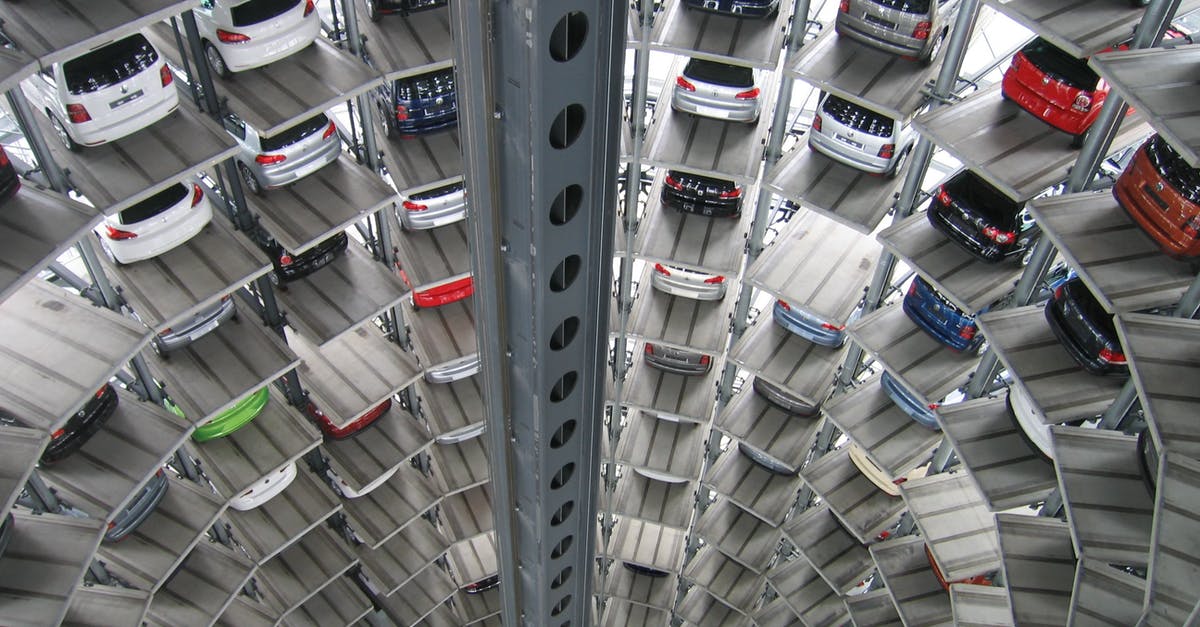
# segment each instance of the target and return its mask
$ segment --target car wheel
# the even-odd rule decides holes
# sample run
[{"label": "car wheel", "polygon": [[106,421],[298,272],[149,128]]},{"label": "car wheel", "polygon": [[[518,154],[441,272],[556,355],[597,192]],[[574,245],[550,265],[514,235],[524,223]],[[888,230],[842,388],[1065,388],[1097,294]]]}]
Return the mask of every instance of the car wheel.
[{"label": "car wheel", "polygon": [[278,290],[283,291],[287,290],[286,286],[281,279],[277,271],[273,270],[267,274],[272,287]]},{"label": "car wheel", "polygon": [[897,177],[903,168],[911,150],[910,148],[903,151],[893,164],[891,168],[887,173],[888,178],[893,178]]},{"label": "car wheel", "polygon": [[374,0],[364,0],[367,15],[371,22],[378,22],[381,20],[382,16],[378,9]]},{"label": "car wheel", "polygon": [[1070,147],[1076,149],[1081,148],[1086,140],[1090,130],[1090,128],[1082,133],[1072,136]]},{"label": "car wheel", "polygon": [[927,56],[921,58],[921,63],[927,66],[932,64],[937,58],[944,43],[946,36],[946,30],[942,30],[935,40],[930,48]]},{"label": "car wheel", "polygon": [[394,139],[398,138],[399,134],[398,130],[395,125],[394,117],[390,115],[388,109],[385,105],[382,99],[376,99],[377,106],[377,110],[380,116],[384,129],[386,137],[390,139]]},{"label": "car wheel", "polygon": [[121,266],[126,265],[117,258],[107,244],[101,239],[100,243],[100,247],[102,251],[109,260],[114,266]]},{"label": "car wheel", "polygon": [[237,167],[243,183],[246,189],[255,195],[261,196],[263,192],[263,188],[256,176],[245,164],[238,162]]},{"label": "car wheel", "polygon": [[70,151],[77,152],[80,147],[69,134],[66,127],[56,115],[47,111],[53,130],[65,147]]},{"label": "car wheel", "polygon": [[223,79],[229,79],[232,75],[221,54],[211,43],[204,41],[204,52],[207,63],[211,71]]}]

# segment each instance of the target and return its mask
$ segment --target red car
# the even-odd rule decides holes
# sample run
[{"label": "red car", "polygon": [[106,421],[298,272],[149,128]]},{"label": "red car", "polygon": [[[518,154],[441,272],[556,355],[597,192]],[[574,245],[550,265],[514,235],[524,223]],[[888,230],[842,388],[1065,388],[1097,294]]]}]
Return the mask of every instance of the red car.
[{"label": "red car", "polygon": [[413,305],[417,308],[429,308],[449,304],[467,298],[473,294],[473,280],[470,275],[462,278],[433,286],[413,293]]},{"label": "red car", "polygon": [[1112,192],[1120,205],[1130,216],[1170,257],[1183,258],[1200,256],[1200,170],[1191,167],[1168,142],[1155,134],[1141,146],[1116,182]]},{"label": "red car", "polygon": [[320,428],[326,440],[340,440],[348,438],[361,432],[373,424],[391,408],[392,402],[389,397],[380,404],[356,419],[343,425],[338,425],[313,402],[309,401],[305,408],[305,412]]},{"label": "red car", "polygon": [[1015,55],[1003,78],[1002,95],[1054,127],[1075,136],[1075,144],[1081,144],[1083,135],[1098,116],[1110,87],[1087,64],[1087,59],[1077,59],[1040,37],[1034,39]]}]

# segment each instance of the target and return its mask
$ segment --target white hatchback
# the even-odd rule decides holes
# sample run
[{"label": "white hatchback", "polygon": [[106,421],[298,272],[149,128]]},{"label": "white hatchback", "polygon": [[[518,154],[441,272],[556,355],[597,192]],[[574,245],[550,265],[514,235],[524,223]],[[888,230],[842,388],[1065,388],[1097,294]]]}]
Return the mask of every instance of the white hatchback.
[{"label": "white hatchback", "polygon": [[172,186],[105,219],[95,230],[99,236],[103,247],[111,259],[120,264],[131,263],[160,255],[184,243],[199,233],[212,219],[212,207],[202,187],[193,180],[172,185]]},{"label": "white hatchback", "polygon": [[173,76],[164,58],[141,31],[121,39],[101,45],[71,60],[53,64],[22,82],[22,90],[33,106],[47,115],[57,136],[68,149],[77,151],[80,146],[94,146],[122,138],[146,127],[170,114],[178,105],[178,93],[173,83]]},{"label": "white hatchback", "polygon": [[194,11],[207,62],[212,71],[225,79],[234,73],[263,66],[300,51],[312,43],[320,32],[320,20],[313,0],[202,0]]},{"label": "white hatchback", "polygon": [[293,462],[267,474],[230,501],[229,506],[238,511],[247,511],[261,506],[276,496],[288,487],[295,480],[297,473],[297,465]]}]

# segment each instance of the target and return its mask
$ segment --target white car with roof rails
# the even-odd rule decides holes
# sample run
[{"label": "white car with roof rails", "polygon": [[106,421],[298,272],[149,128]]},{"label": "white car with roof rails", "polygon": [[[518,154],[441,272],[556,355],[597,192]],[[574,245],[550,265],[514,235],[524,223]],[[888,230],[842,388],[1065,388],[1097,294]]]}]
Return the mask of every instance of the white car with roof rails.
[{"label": "white car with roof rails", "polygon": [[198,30],[202,39],[207,64],[214,73],[224,78],[230,77],[233,73],[260,67],[294,54],[312,44],[320,32],[320,19],[313,0],[202,0],[194,11]]}]

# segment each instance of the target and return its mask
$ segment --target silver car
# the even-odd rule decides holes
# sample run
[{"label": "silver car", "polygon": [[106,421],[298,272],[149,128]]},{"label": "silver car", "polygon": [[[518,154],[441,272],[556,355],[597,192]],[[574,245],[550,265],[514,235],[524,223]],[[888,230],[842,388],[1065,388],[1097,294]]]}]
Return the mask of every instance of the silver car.
[{"label": "silver car", "polygon": [[673,91],[672,106],[675,110],[699,116],[739,122],[754,123],[758,121],[761,110],[761,90],[757,86],[755,73],[752,68],[693,58],[688,61],[681,74],[677,76]]},{"label": "silver car", "polygon": [[413,190],[401,194],[401,203],[397,208],[397,216],[402,227],[407,230],[419,230],[430,229],[464,220],[466,216],[466,195],[462,179],[458,178],[450,183],[438,185],[432,188]]},{"label": "silver car", "polygon": [[854,168],[876,174],[885,174],[891,177],[898,175],[915,142],[916,134],[908,125],[882,114],[829,93],[824,93],[816,110],[808,141],[810,148],[834,160]]},{"label": "silver car", "polygon": [[714,301],[723,299],[726,292],[725,276],[720,275],[714,275],[674,266],[665,266],[661,264],[655,264],[651,280],[651,284],[654,288],[669,294],[697,300],[705,300]]},{"label": "silver car", "polygon": [[842,0],[835,26],[839,35],[848,37],[866,45],[897,55],[918,60],[924,63],[930,63],[937,57],[959,5],[959,0]]},{"label": "silver car", "polygon": [[341,153],[341,140],[335,123],[323,112],[270,136],[264,136],[233,113],[228,113],[223,119],[224,127],[237,141],[240,150],[235,157],[242,181],[248,190],[255,194],[261,194],[265,189],[277,188],[296,181],[335,161]]},{"label": "silver car", "polygon": [[702,375],[707,373],[711,367],[711,356],[702,353],[686,350],[660,344],[655,344],[647,342],[644,349],[644,359],[647,364],[659,370],[676,374],[688,376]]},{"label": "silver car", "polygon": [[161,355],[183,348],[212,331],[226,321],[237,317],[237,311],[233,298],[227,294],[215,303],[206,307],[187,320],[164,330],[152,338],[151,344],[154,351]]}]

